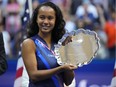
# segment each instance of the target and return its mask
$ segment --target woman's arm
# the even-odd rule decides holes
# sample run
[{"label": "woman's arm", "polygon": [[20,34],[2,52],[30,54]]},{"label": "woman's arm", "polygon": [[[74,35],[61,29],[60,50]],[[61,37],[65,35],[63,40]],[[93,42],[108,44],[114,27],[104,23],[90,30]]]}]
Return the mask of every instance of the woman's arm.
[{"label": "woman's arm", "polygon": [[72,82],[74,78],[75,74],[74,73],[74,69],[77,69],[77,66],[76,66],[70,65],[70,68],[72,66],[73,68],[65,71],[64,73],[63,71],[63,79],[66,86],[70,85]]},{"label": "woman's arm", "polygon": [[30,39],[25,40],[22,44],[22,57],[27,70],[29,76],[31,80],[36,81],[38,81],[46,79],[50,77],[55,74],[65,71],[73,69],[73,67],[69,65],[65,65],[57,67],[52,69],[46,70],[37,70],[37,63],[36,59],[35,50],[36,48],[34,42]]}]

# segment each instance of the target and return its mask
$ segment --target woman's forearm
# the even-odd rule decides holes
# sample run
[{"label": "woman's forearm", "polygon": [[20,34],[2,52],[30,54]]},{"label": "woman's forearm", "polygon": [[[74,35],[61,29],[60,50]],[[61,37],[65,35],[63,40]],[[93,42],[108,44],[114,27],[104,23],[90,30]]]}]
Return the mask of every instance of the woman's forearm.
[{"label": "woman's forearm", "polygon": [[58,66],[60,67],[52,68],[54,69],[42,70],[34,71],[29,75],[31,79],[31,80],[35,81],[39,81],[49,78],[54,75],[58,73],[63,72],[63,70],[62,66]]},{"label": "woman's forearm", "polygon": [[74,76],[74,71],[72,70],[70,71],[68,71],[64,72],[63,79],[64,77],[64,82],[66,86],[70,85],[72,83],[72,79],[73,81],[75,74]]},{"label": "woman's forearm", "polygon": [[61,65],[61,66],[51,69],[46,70],[42,70],[32,71],[31,72],[29,75],[31,79],[31,80],[35,81],[39,81],[49,78],[54,75],[59,73],[64,72],[63,78],[66,85],[69,85],[72,81],[74,77],[74,73],[73,70],[77,67],[75,67],[71,65]]}]

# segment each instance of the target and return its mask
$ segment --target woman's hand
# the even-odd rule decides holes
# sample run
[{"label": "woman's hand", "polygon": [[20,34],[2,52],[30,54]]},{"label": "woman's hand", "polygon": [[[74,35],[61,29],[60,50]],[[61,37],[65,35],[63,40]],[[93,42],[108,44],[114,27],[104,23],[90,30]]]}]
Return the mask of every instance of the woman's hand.
[{"label": "woman's hand", "polygon": [[70,36],[68,36],[64,41],[62,44],[64,46],[70,42],[72,42],[72,37]]},{"label": "woman's hand", "polygon": [[65,64],[61,66],[63,71],[69,71],[77,69],[78,67],[71,64]]}]

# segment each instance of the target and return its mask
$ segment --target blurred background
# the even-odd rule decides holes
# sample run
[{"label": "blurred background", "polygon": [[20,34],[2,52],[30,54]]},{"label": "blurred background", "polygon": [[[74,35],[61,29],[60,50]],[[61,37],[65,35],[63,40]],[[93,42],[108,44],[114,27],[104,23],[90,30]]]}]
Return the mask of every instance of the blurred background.
[{"label": "blurred background", "polygon": [[[95,31],[100,39],[100,42],[101,46],[96,57],[94,59],[89,65],[78,68],[78,70],[75,70],[76,75],[76,87],[110,87],[111,80],[113,76],[114,63],[115,59],[116,37],[115,38],[116,32],[116,4],[115,0],[32,0],[32,9],[34,9],[40,4],[44,2],[50,1],[58,5],[61,9],[64,16],[64,18],[66,22],[65,28],[69,33],[73,30],[78,30],[76,29],[82,28],[91,30]],[[26,19],[24,19],[25,13],[25,4],[26,0],[0,0],[0,31],[3,32],[3,36],[5,45],[5,51],[7,56],[8,68],[7,72],[1,76],[0,77],[0,87],[13,87],[14,81],[16,77],[16,72],[17,62],[19,57],[20,47],[21,43],[25,37],[25,33],[26,29],[24,28]]]}]

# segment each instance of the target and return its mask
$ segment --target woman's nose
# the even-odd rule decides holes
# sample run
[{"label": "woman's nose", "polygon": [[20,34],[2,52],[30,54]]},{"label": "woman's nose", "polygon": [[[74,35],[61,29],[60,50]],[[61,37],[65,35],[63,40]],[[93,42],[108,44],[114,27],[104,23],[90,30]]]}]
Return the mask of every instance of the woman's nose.
[{"label": "woman's nose", "polygon": [[46,19],[44,21],[45,24],[49,23],[49,21],[50,20]]}]

